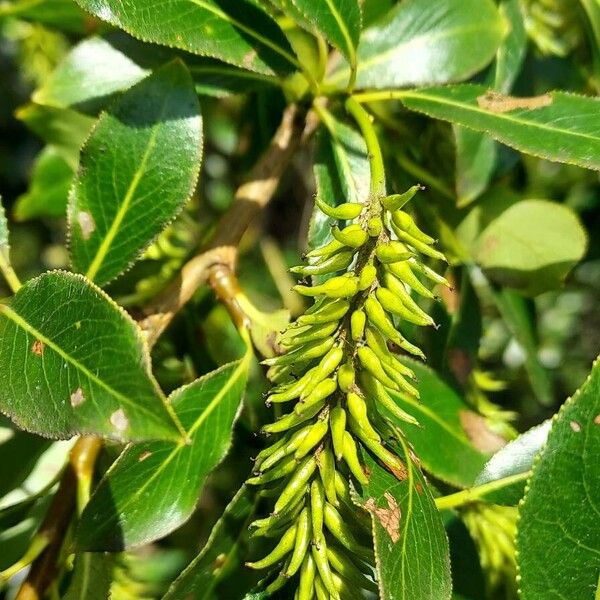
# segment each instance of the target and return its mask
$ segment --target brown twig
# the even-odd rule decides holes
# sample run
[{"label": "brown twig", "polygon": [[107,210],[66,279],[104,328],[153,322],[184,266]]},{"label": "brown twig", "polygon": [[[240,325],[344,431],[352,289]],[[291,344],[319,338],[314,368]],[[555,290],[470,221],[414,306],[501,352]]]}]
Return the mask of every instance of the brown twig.
[{"label": "brown twig", "polygon": [[239,242],[250,223],[272,198],[278,186],[281,177],[299,145],[314,132],[317,121],[316,117],[311,111],[305,120],[301,118],[300,111],[296,105],[289,105],[284,112],[281,122],[269,146],[250,173],[248,180],[237,189],[232,205],[222,218],[209,245],[184,265],[178,276],[145,311],[148,316],[140,323],[147,336],[148,342],[152,346],[171,321],[176,313],[189,301],[199,286],[211,281],[216,275],[218,269],[225,266],[232,275],[235,271]]},{"label": "brown twig", "polygon": [[88,436],[81,436],[71,450],[69,462],[63,474],[57,491],[37,535],[48,538],[48,544],[32,564],[29,573],[20,588],[15,600],[41,600],[44,596],[46,591],[56,576],[58,568],[58,559],[62,548],[65,535],[70,523],[76,504],[78,482],[90,480],[92,476],[97,455],[101,448],[103,441],[99,438]]}]

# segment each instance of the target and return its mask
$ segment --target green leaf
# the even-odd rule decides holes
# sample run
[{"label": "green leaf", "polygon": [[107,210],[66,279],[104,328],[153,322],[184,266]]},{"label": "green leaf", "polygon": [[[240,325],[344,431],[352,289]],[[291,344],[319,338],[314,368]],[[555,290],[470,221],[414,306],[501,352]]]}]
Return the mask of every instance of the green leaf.
[{"label": "green leaf", "polygon": [[175,444],[167,442],[152,442],[128,447],[111,467],[94,493],[81,518],[77,534],[79,548],[91,551],[115,551],[152,542],[167,535],[188,520],[195,508],[205,478],[222,459],[229,448],[233,424],[239,410],[248,374],[250,353],[245,358],[227,365],[174,392],[168,399],[187,433],[188,441]]},{"label": "green leaf", "polygon": [[[327,128],[320,128],[318,135],[318,148],[313,170],[316,183],[317,197],[325,203],[334,206],[346,202],[365,202],[369,196],[370,184],[370,171],[368,153],[362,136],[352,128],[337,120],[327,121]],[[308,246],[309,250],[322,246],[333,239],[330,232],[333,221],[315,206],[312,214],[308,236]]]},{"label": "green leaf", "polygon": [[69,207],[70,247],[73,267],[103,286],[124,271],[178,213],[193,191],[198,175],[202,150],[202,123],[198,101],[189,75],[181,63],[173,62],[157,71],[126,92],[112,108],[101,116],[82,150],[79,171],[73,186]]},{"label": "green leaf", "polygon": [[37,158],[32,172],[28,191],[20,196],[17,200],[13,210],[14,218],[20,221],[42,217],[60,217],[66,214],[69,191],[74,173],[73,169],[58,150],[52,146],[46,146]]},{"label": "green leaf", "polygon": [[459,487],[467,487],[473,484],[486,462],[487,456],[476,448],[467,435],[465,426],[477,417],[461,397],[429,368],[416,361],[403,359],[404,363],[412,369],[419,381],[418,386],[421,398],[419,402],[404,394],[390,391],[390,395],[399,407],[417,419],[418,425],[395,420],[391,414],[387,414],[395,423],[411,444],[425,469],[439,479]]},{"label": "green leaf", "polygon": [[550,420],[528,430],[493,455],[475,481],[475,486],[485,486],[485,491],[477,496],[488,502],[503,505],[516,506],[524,495],[526,481],[530,474],[534,460],[537,455],[546,442],[551,425]]},{"label": "green leaf", "polygon": [[81,276],[63,272],[50,272],[27,282],[7,304],[0,304],[0,410],[9,416],[20,428],[46,437],[67,438],[77,434],[96,434],[120,440],[179,439],[178,429],[170,408],[150,372],[150,359],[141,331],[132,319],[107,296]]},{"label": "green leaf", "polygon": [[244,0],[166,0],[158,5],[151,0],[77,0],[81,6],[103,20],[142,40],[185,50],[195,54],[212,57],[248,70],[266,74],[288,72],[296,62],[281,31],[265,13]]},{"label": "green leaf", "polygon": [[37,135],[47,143],[53,145],[74,171],[77,167],[79,158],[79,151],[96,120],[75,110],[58,108],[31,103],[17,110],[16,117],[22,121]]},{"label": "green leaf", "polygon": [[0,6],[0,19],[7,16],[15,17],[35,23],[39,23],[74,33],[85,33],[95,26],[94,20],[81,10],[73,0],[38,0],[34,1],[28,0],[14,0],[10,2],[3,2]]},{"label": "green leaf", "polygon": [[600,362],[596,360],[589,377],[573,397],[566,402],[555,419],[544,450],[535,464],[520,511],[517,539],[518,563],[520,578],[520,595],[523,600],[562,599],[594,600],[597,596],[600,567],[600,507],[599,503],[600,473],[598,458],[600,454]]},{"label": "green leaf", "polygon": [[373,460],[370,455],[364,453],[365,462],[370,474],[369,483],[361,489],[360,504],[370,512],[372,519],[377,575],[382,600],[445,600],[451,597],[451,580],[448,541],[440,515],[435,506],[427,482],[408,456],[408,450],[405,446],[402,452],[406,466],[406,479],[399,480]]},{"label": "green leaf", "polygon": [[[386,16],[363,32],[358,49],[358,68],[356,86],[360,88],[389,89],[402,87],[452,82],[466,79],[486,66],[492,59],[504,35],[505,25],[492,0],[405,0],[390,11]],[[348,79],[348,66],[336,71],[330,82],[342,86]]]},{"label": "green leaf", "polygon": [[72,579],[68,588],[64,596],[61,596],[62,600],[105,600],[111,597],[111,586],[112,582],[114,557],[109,554],[101,554],[83,553],[77,555],[74,563]]},{"label": "green leaf", "polygon": [[549,373],[538,359],[538,346],[533,315],[530,312],[530,304],[527,299],[508,289],[495,290],[491,287],[493,299],[506,325],[525,353],[525,367],[533,390],[539,402],[547,406],[552,404],[553,400],[552,380]]},{"label": "green leaf", "polygon": [[242,486],[225,510],[222,516],[214,527],[205,546],[198,555],[175,580],[162,600],[187,600],[192,597],[196,600],[220,600],[226,596],[219,595],[219,584],[242,565],[247,553],[248,526],[254,517],[259,498],[254,491]]},{"label": "green leaf", "polygon": [[498,50],[495,63],[494,88],[503,93],[509,93],[521,70],[527,51],[527,35],[520,0],[502,0],[499,5],[500,13],[510,25],[509,33],[503,41]]},{"label": "green leaf", "polygon": [[514,98],[487,91],[486,86],[465,84],[461,85],[394,92],[387,96],[400,99],[407,108],[424,113],[434,118],[445,120],[487,133],[494,138],[522,152],[557,162],[562,162],[592,169],[600,169],[600,99],[559,92],[553,92],[532,98]]},{"label": "green leaf", "polygon": [[534,295],[559,287],[575,264],[583,258],[587,247],[587,235],[577,215],[569,207],[544,200],[525,200],[512,205],[504,211],[483,230],[475,245],[474,258],[491,279],[505,286],[514,288],[527,295]]},{"label": "green leaf", "polygon": [[[292,5],[306,20],[346,57],[351,64],[355,64],[357,47],[361,30],[361,10],[358,0],[291,0]],[[274,2],[285,11],[285,5],[290,5],[290,0],[284,1]]]}]

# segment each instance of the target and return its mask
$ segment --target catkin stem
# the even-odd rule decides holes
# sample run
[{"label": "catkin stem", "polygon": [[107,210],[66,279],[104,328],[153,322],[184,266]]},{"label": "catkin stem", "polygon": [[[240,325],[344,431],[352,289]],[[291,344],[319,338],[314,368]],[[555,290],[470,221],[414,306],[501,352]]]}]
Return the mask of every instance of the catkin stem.
[{"label": "catkin stem", "polygon": [[12,292],[16,294],[22,285],[12,266],[11,266],[2,250],[0,250],[0,271],[2,273]]}]

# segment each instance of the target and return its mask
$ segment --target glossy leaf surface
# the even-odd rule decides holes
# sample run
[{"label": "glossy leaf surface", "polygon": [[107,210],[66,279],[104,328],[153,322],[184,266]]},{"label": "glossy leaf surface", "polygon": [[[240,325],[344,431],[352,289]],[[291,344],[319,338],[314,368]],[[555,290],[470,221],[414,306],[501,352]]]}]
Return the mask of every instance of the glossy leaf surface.
[{"label": "glossy leaf surface", "polygon": [[233,423],[239,409],[248,373],[249,357],[223,367],[174,392],[169,399],[188,435],[189,443],[152,442],[128,447],[113,465],[97,488],[82,516],[78,531],[78,544],[81,549],[94,551],[112,551],[148,543],[165,536],[186,521],[194,510],[205,478],[222,459],[230,444]]},{"label": "glossy leaf surface", "polygon": [[[396,6],[380,20],[363,32],[358,51],[357,88],[381,89],[442,83],[464,80],[483,68],[492,60],[504,34],[505,26],[492,0],[441,0],[434,2],[427,0],[406,0]],[[348,67],[334,73],[332,83],[342,85],[348,80]]]},{"label": "glossy leaf surface", "polygon": [[189,75],[181,63],[175,61],[157,71],[124,94],[110,110],[102,115],[82,150],[79,171],[72,190],[69,207],[71,254],[73,266],[100,285],[104,285],[124,271],[156,236],[177,214],[190,196],[196,184],[202,150],[202,125],[198,101]]},{"label": "glossy leaf surface", "polygon": [[600,532],[599,507],[600,471],[597,466],[600,452],[600,363],[596,361],[589,377],[573,397],[566,402],[555,419],[544,450],[534,467],[524,501],[520,508],[517,542],[521,598],[525,600],[575,598],[583,600],[593,600],[598,597],[598,574],[600,570]]},{"label": "glossy leaf surface", "polygon": [[64,439],[83,433],[100,435],[120,440],[163,439],[177,439],[180,435],[170,409],[151,374],[148,352],[140,330],[130,317],[102,292],[81,276],[63,272],[50,272],[27,282],[12,299],[10,304],[0,304],[0,409],[23,429],[43,436]]}]

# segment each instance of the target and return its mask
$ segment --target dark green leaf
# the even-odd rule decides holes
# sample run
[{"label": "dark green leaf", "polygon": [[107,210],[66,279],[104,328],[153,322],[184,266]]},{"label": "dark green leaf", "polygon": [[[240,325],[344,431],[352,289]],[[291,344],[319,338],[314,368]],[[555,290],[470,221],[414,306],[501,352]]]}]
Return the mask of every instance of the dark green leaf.
[{"label": "dark green leaf", "polygon": [[510,31],[499,48],[496,58],[494,78],[494,88],[503,93],[509,93],[519,74],[527,51],[527,35],[520,0],[501,0],[499,7],[500,13],[510,25]]},{"label": "dark green leaf", "polygon": [[600,364],[597,359],[589,377],[575,395],[564,404],[554,422],[544,450],[536,462],[520,512],[517,539],[518,561],[520,577],[520,595],[523,600],[558,599],[595,600],[598,596],[598,574],[600,570],[600,507],[599,503],[600,473],[598,458],[600,454]]},{"label": "dark green leaf", "polygon": [[[219,583],[242,565],[247,553],[246,548],[248,533],[248,526],[255,514],[258,498],[254,492],[243,486],[229,504],[222,516],[213,529],[210,537],[203,549],[174,582],[162,600],[188,600],[192,597],[196,600],[221,600],[218,589]],[[240,588],[240,598],[244,594]]]},{"label": "dark green leaf", "polygon": [[474,446],[467,435],[466,430],[470,431],[469,425],[477,416],[457,393],[438,377],[434,371],[418,362],[407,359],[403,360],[415,373],[419,381],[418,386],[421,398],[419,402],[406,395],[394,392],[389,392],[398,406],[418,420],[419,425],[414,425],[399,421],[395,422],[411,444],[426,470],[432,473],[435,477],[459,487],[467,487],[473,484],[488,458]]},{"label": "dark green leaf", "polygon": [[65,109],[31,103],[16,111],[16,117],[21,120],[37,135],[47,143],[53,145],[74,171],[77,167],[79,158],[79,151],[95,122],[93,118],[70,109]]},{"label": "dark green leaf", "polygon": [[483,230],[476,243],[473,257],[491,279],[505,286],[514,288],[528,295],[534,295],[560,287],[568,273],[584,255],[587,247],[587,235],[577,215],[569,208],[563,205],[542,200],[525,200],[512,205],[504,211]]},{"label": "dark green leaf", "polygon": [[195,508],[205,478],[222,459],[230,445],[233,423],[239,409],[247,378],[250,354],[246,358],[223,367],[174,392],[168,399],[188,434],[189,443],[152,442],[128,447],[110,469],[94,493],[82,516],[78,530],[78,544],[81,549],[93,551],[113,551],[149,543],[165,536],[189,519]]},{"label": "dark green leaf", "polygon": [[532,98],[513,98],[489,92],[484,85],[461,85],[396,92],[393,96],[402,100],[406,107],[426,114],[432,117],[456,123],[488,134],[498,140],[525,153],[551,160],[594,169],[600,169],[600,99],[559,92],[554,92]]},{"label": "dark green leaf", "polygon": [[[351,64],[355,63],[357,47],[361,29],[361,10],[358,0],[291,0],[292,5],[315,30],[319,32],[334,46],[340,50]],[[290,0],[281,0],[273,2],[284,10],[290,5]]]},{"label": "dark green leaf", "polygon": [[189,75],[181,63],[173,61],[126,92],[108,112],[103,113],[82,150],[79,171],[73,187],[69,205],[70,245],[73,266],[100,285],[104,285],[124,271],[156,236],[178,213],[194,189],[200,166],[202,135],[202,125],[197,98]]},{"label": "dark green leaf", "polygon": [[111,589],[114,557],[108,554],[103,554],[81,553],[76,556],[73,569],[73,573],[71,582],[62,600],[106,600],[111,598]]},{"label": "dark green leaf", "polygon": [[[318,198],[327,204],[333,206],[346,202],[365,202],[368,198],[370,186],[370,170],[367,150],[363,139],[354,129],[336,120],[328,123],[328,128],[321,128],[319,132],[318,149],[314,167],[314,172]],[[308,238],[308,248],[312,249],[321,246],[332,239],[330,231],[333,221],[315,207],[312,214]]]},{"label": "dark green leaf", "polygon": [[185,50],[195,54],[216,58],[245,69],[266,74],[289,70],[295,60],[281,31],[265,13],[244,0],[166,0],[158,5],[150,0],[77,0],[81,6],[95,15],[139,39]]},{"label": "dark green leaf", "polygon": [[530,313],[528,300],[507,288],[501,290],[492,290],[493,299],[505,323],[525,353],[525,361],[524,365],[529,377],[532,388],[539,402],[545,405],[550,405],[553,401],[552,381],[548,372],[541,364],[537,355],[538,347],[533,317]]},{"label": "dark green leaf", "polygon": [[29,281],[18,291],[9,304],[0,304],[0,409],[24,429],[47,437],[66,438],[82,433],[101,435],[121,440],[164,439],[178,439],[179,435],[172,411],[151,375],[148,351],[139,328],[132,319],[101,291],[81,276],[63,272],[51,272]]},{"label": "dark green leaf", "polygon": [[517,505],[524,493],[526,481],[531,472],[533,461],[545,443],[552,423],[548,421],[532,428],[518,437],[496,453],[488,462],[475,481],[475,486],[485,486],[486,491],[477,496],[491,503],[505,505]]},{"label": "dark green leaf", "polygon": [[[451,82],[466,79],[486,66],[492,59],[504,35],[505,25],[492,0],[405,0],[390,11],[385,17],[363,32],[358,49],[358,64],[357,87],[381,89]],[[334,74],[331,82],[342,86],[348,79],[348,68],[344,67]]]},{"label": "dark green leaf", "polygon": [[436,508],[424,477],[412,462],[405,447],[401,454],[406,465],[406,479],[400,480],[383,468],[365,453],[365,461],[370,474],[369,483],[363,487],[360,496],[360,504],[370,512],[373,524],[373,537],[377,563],[377,574],[382,600],[448,600],[451,595],[451,580],[448,541],[440,515]]},{"label": "dark green leaf", "polygon": [[46,146],[39,155],[33,168],[29,188],[27,192],[18,198],[13,210],[15,219],[24,220],[41,217],[56,217],[65,216],[69,191],[74,173],[73,169],[58,150],[52,146]]},{"label": "dark green leaf", "polygon": [[38,0],[33,2],[29,0],[14,0],[10,2],[3,2],[0,8],[0,18],[10,16],[25,20],[43,24],[63,30],[76,33],[84,33],[94,28],[97,23],[78,7],[74,0]]}]

